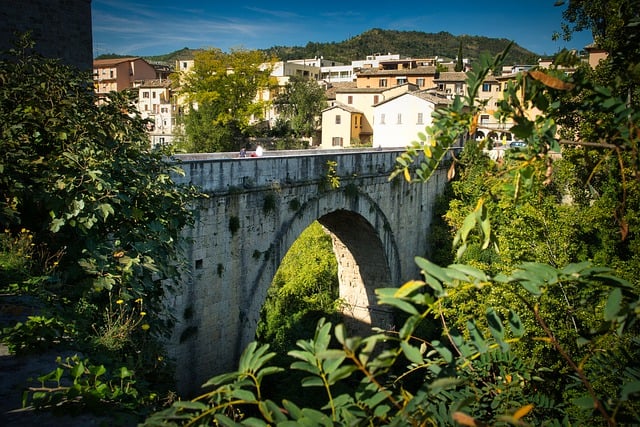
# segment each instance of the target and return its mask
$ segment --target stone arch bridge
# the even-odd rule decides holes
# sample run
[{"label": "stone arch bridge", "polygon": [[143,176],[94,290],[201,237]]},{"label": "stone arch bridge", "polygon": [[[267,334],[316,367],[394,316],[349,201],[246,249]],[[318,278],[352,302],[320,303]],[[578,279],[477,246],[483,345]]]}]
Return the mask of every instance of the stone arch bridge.
[{"label": "stone arch bridge", "polygon": [[[340,297],[346,301],[345,322],[355,333],[371,326],[389,327],[393,321],[389,313],[376,304],[374,290],[379,287],[396,287],[408,280],[418,278],[419,271],[413,260],[416,255],[425,256],[427,248],[427,233],[431,222],[434,200],[446,185],[446,169],[438,170],[426,185],[408,184],[403,179],[387,180],[401,150],[349,150],[333,151],[306,150],[289,152],[269,152],[261,158],[239,158],[229,154],[196,154],[179,156],[185,175],[176,181],[198,185],[209,197],[196,202],[196,225],[185,232],[190,241],[187,251],[191,272],[171,301],[177,324],[169,345],[170,354],[175,358],[179,391],[192,394],[211,376],[236,369],[240,354],[253,339],[267,291],[283,257],[296,239],[313,221],[318,220],[331,236],[338,264]],[[339,189],[327,184],[329,175],[340,180]]]}]

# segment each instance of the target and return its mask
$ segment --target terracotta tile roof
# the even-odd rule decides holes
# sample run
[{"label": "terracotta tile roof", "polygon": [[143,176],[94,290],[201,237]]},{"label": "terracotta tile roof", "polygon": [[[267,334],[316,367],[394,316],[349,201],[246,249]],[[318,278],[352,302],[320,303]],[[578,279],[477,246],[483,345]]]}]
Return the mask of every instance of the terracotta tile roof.
[{"label": "terracotta tile roof", "polygon": [[98,59],[93,61],[93,66],[95,67],[99,67],[112,66],[120,64],[120,63],[134,61],[140,59],[144,60],[140,57],[125,57],[121,58],[101,59]]},{"label": "terracotta tile roof", "polygon": [[331,106],[321,111],[323,112],[328,111],[336,108],[344,110],[350,113],[361,113],[362,115],[362,111],[357,109],[353,107],[339,102],[335,102],[334,105]]},{"label": "terracotta tile roof", "polygon": [[333,83],[330,83],[325,91],[325,94],[328,100],[331,100],[336,98],[336,91],[340,89],[352,88],[356,88],[356,82],[337,82]]},{"label": "terracotta tile roof", "polygon": [[154,88],[163,87],[163,88],[172,86],[171,85],[171,81],[167,79],[151,79],[153,80],[149,80],[137,81],[136,83],[138,87],[145,88]]},{"label": "terracotta tile roof", "polygon": [[438,77],[434,79],[434,82],[457,82],[466,81],[467,76],[465,72],[441,72]]}]

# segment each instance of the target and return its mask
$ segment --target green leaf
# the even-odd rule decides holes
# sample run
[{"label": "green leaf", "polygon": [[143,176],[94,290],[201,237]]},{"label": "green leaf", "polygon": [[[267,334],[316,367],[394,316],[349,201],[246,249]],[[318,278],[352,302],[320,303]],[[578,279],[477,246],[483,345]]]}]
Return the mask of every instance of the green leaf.
[{"label": "green leaf", "polygon": [[576,398],[572,399],[572,404],[580,408],[587,409],[595,409],[595,403],[593,397],[590,395],[583,395],[583,396]]},{"label": "green leaf", "polygon": [[384,304],[392,306],[412,315],[418,314],[418,310],[416,309],[414,305],[407,301],[401,299],[395,298],[379,298],[379,304]]},{"label": "green leaf", "polygon": [[488,346],[485,339],[480,332],[473,321],[467,321],[467,329],[469,330],[471,338],[474,344],[480,353],[484,353],[484,352],[488,351]]},{"label": "green leaf", "polygon": [[349,377],[353,372],[357,371],[357,367],[352,365],[346,365],[340,367],[329,373],[328,377],[328,381],[329,385],[333,385],[342,380]]},{"label": "green leaf", "polygon": [[640,393],[640,381],[637,380],[635,381],[628,382],[624,384],[621,390],[621,400],[625,400],[623,401],[629,400],[630,395],[634,395]]},{"label": "green leaf", "polygon": [[313,376],[315,377],[306,377],[301,381],[301,385],[304,387],[324,387],[324,383],[323,380],[319,377]]},{"label": "green leaf", "polygon": [[428,385],[429,389],[432,393],[436,394],[443,390],[451,389],[456,387],[463,382],[461,379],[449,377],[444,378],[440,378],[435,380]]},{"label": "green leaf", "polygon": [[187,409],[191,410],[202,411],[208,409],[208,406],[202,402],[196,401],[182,400],[184,401],[178,401],[174,402],[172,406],[176,408],[183,409]]},{"label": "green leaf", "polygon": [[621,310],[622,308],[622,292],[620,288],[614,288],[610,293],[607,299],[606,304],[604,310],[604,321],[613,321]]},{"label": "green leaf", "polygon": [[111,204],[104,203],[97,206],[102,216],[102,218],[105,222],[108,219],[109,215],[113,215],[115,212]]},{"label": "green leaf", "polygon": [[486,312],[486,317],[490,332],[492,335],[500,345],[505,352],[508,348],[508,344],[504,342],[504,327],[501,320],[493,308],[489,307]]},{"label": "green leaf", "polygon": [[83,362],[82,361],[78,361],[77,363],[73,365],[70,371],[70,373],[74,379],[74,381],[84,374],[85,366]]},{"label": "green leaf", "polygon": [[422,354],[419,349],[411,345],[405,341],[402,341],[400,344],[404,354],[408,360],[417,365],[421,365],[423,362]]},{"label": "green leaf", "polygon": [[438,340],[435,340],[431,342],[431,344],[438,353],[439,353],[446,363],[451,363],[453,360],[453,356],[451,351],[442,343]]},{"label": "green leaf", "polygon": [[239,389],[235,388],[231,390],[231,396],[240,400],[242,400],[248,402],[252,402],[256,401],[256,397],[254,393],[252,391],[241,389]]},{"label": "green leaf", "polygon": [[515,337],[522,337],[525,331],[524,326],[521,321],[517,313],[513,310],[509,310],[509,316],[508,320],[511,331]]}]

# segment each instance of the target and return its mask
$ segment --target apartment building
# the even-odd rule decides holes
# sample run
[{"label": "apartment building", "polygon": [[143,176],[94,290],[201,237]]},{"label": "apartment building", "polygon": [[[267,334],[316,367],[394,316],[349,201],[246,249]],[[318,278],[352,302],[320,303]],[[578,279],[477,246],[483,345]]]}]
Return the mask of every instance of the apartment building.
[{"label": "apartment building", "polygon": [[177,109],[172,92],[171,81],[164,79],[154,79],[134,83],[138,93],[138,99],[137,108],[142,118],[149,120],[147,131],[149,135],[152,147],[168,144],[173,142],[173,132],[176,125],[176,115]]},{"label": "apartment building", "polygon": [[434,79],[437,94],[451,98],[455,96],[460,96],[465,95],[467,86],[466,81],[467,76],[465,72],[440,72]]},{"label": "apartment building", "polygon": [[385,55],[377,54],[366,56],[366,59],[362,60],[353,60],[350,65],[339,64],[323,65],[321,68],[321,79],[328,83],[333,83],[350,82],[356,80],[356,73],[362,69],[371,69],[378,68],[380,61],[391,60],[399,60],[401,55],[395,54],[389,54]]},{"label": "apartment building", "polygon": [[434,80],[437,74],[437,68],[430,59],[418,60],[420,59],[400,59],[396,60],[389,60],[379,61],[379,66],[376,68],[369,68],[361,69],[356,75],[357,88],[386,88],[400,85],[410,83],[416,86],[420,89],[429,89],[434,87]]},{"label": "apartment building", "polygon": [[95,92],[99,99],[105,97],[109,92],[116,91],[118,92],[133,87],[135,81],[149,80],[156,78],[156,71],[154,67],[142,58],[138,57],[128,57],[124,58],[106,59],[93,60],[93,76]]}]

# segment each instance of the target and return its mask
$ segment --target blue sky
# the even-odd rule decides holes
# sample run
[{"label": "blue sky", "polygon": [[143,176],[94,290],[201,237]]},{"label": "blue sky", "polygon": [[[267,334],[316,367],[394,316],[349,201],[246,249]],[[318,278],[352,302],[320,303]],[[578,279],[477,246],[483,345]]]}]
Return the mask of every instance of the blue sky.
[{"label": "blue sky", "polygon": [[202,0],[92,0],[92,9],[94,56],[109,53],[138,56],[160,55],[184,48],[219,48],[227,52],[230,48],[262,49],[274,46],[303,46],[310,42],[341,42],[373,28],[407,31],[439,32],[447,31],[455,35],[466,34],[508,39],[540,55],[550,55],[565,47],[581,49],[592,41],[590,33],[578,33],[571,42],[552,41],[552,32],[560,30],[563,7],[554,7],[555,0],[538,0],[440,1],[426,0],[401,2],[395,10],[390,2],[300,1],[281,0],[269,2]]}]

